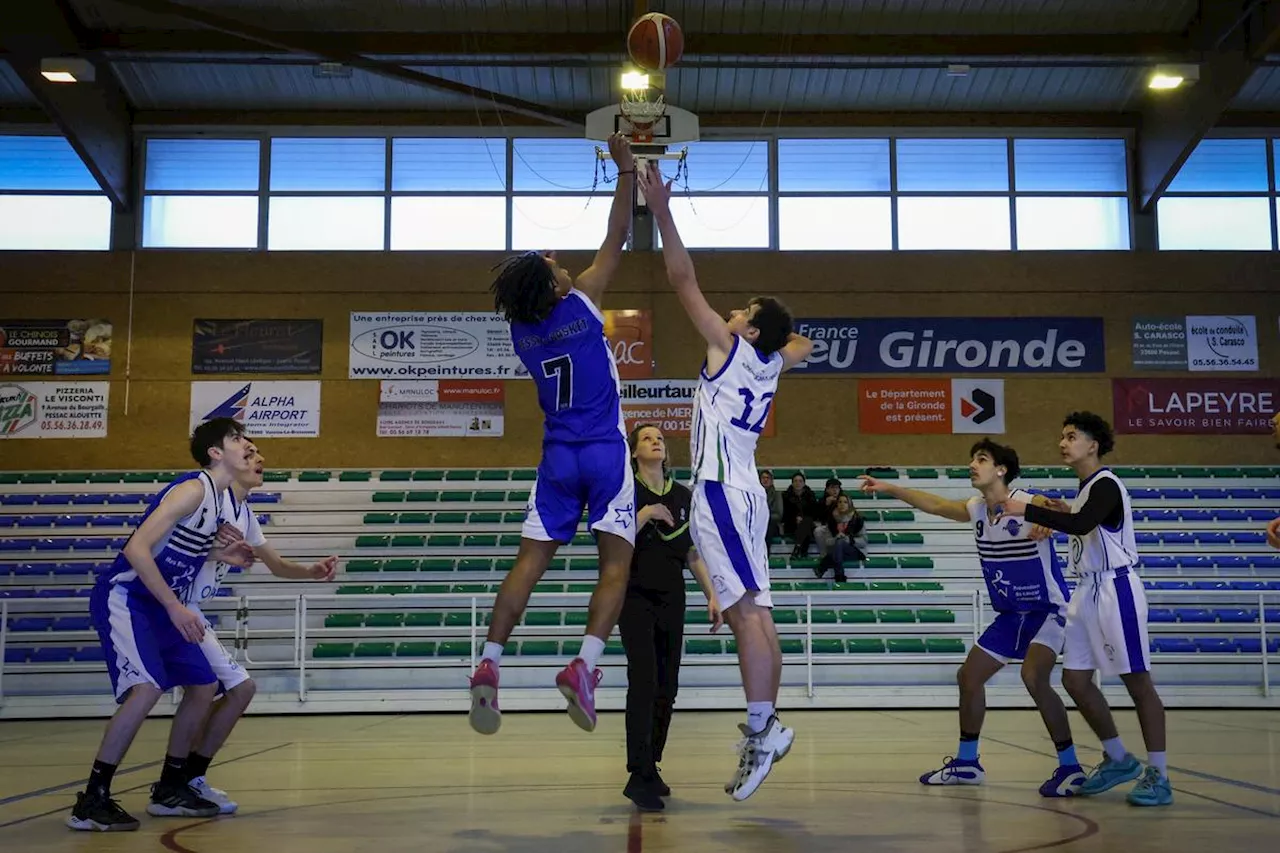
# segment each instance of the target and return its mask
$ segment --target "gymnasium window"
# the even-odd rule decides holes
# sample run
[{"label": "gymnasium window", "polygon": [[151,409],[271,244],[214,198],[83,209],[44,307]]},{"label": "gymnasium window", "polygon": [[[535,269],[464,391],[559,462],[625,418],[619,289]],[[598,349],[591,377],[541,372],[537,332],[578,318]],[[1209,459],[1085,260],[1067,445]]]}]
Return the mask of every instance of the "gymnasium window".
[{"label": "gymnasium window", "polygon": [[253,249],[259,246],[259,191],[261,168],[260,141],[252,139],[155,139],[146,142],[141,246],[151,248],[210,248]]},{"label": "gymnasium window", "polygon": [[1081,139],[1015,139],[1013,143],[1013,166],[1015,201],[1015,235],[1017,248],[1028,250],[1127,250],[1131,246],[1126,144],[1122,139]]},{"label": "gymnasium window", "polygon": [[275,138],[270,141],[269,198],[267,216],[267,249],[272,250],[357,250],[376,251],[386,249],[388,142],[387,138],[318,138]]},{"label": "gymnasium window", "polygon": [[[667,151],[673,155],[688,147],[683,170],[674,159],[659,161],[665,177],[676,179],[672,188],[671,211],[684,243],[688,249],[767,249],[771,246],[770,227],[769,140],[750,141],[713,141],[671,145]],[[655,233],[654,246],[661,248],[661,236]]]},{"label": "gymnasium window", "polygon": [[607,165],[597,156],[597,146],[604,150],[604,143],[578,138],[524,138],[512,140],[511,249],[516,250],[562,249],[595,250],[604,239],[615,184],[604,180],[605,172],[611,177],[617,172],[610,160]]},{"label": "gymnasium window", "polygon": [[1274,156],[1267,148],[1275,143],[1264,139],[1206,139],[1200,143],[1171,183],[1167,192],[1157,203],[1157,221],[1159,245],[1162,250],[1272,250],[1276,248],[1276,179],[1274,175]]},{"label": "gymnasium window", "polygon": [[0,250],[105,250],[110,248],[112,210],[111,203],[66,139],[58,136],[16,136],[0,136]]},{"label": "gymnasium window", "polygon": [[507,244],[507,140],[503,138],[398,138],[392,140],[392,162],[390,246],[391,250],[504,250]]}]

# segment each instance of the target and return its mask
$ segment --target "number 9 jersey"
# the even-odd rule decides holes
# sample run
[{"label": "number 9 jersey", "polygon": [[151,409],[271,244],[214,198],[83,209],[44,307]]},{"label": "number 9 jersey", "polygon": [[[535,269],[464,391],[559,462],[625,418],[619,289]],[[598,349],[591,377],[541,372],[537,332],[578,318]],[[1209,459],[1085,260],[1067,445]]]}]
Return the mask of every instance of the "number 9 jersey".
[{"label": "number 9 jersey", "polygon": [[692,482],[713,481],[744,492],[764,494],[756,467],[755,450],[771,408],[784,364],[780,351],[764,357],[747,341],[735,335],[730,353],[724,364],[714,376],[708,375],[704,363],[696,396],[691,431]]}]

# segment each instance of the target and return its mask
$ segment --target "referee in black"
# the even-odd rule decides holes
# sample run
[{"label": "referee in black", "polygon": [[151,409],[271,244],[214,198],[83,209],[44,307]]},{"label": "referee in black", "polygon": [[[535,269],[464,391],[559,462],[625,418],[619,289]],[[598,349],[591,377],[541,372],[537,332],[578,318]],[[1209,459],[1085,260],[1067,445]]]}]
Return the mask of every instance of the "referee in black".
[{"label": "referee in black", "polygon": [[661,429],[651,424],[640,424],[629,434],[629,444],[635,473],[637,533],[627,593],[618,626],[628,662],[628,687],[626,705],[627,765],[630,776],[623,793],[642,811],[656,811],[665,808],[661,797],[671,794],[658,772],[678,688],[678,673],[682,652],[686,602],[684,569],[687,564],[707,599],[712,632],[718,630],[723,621],[707,569],[694,548],[689,531],[691,492],[667,474],[665,441]]}]

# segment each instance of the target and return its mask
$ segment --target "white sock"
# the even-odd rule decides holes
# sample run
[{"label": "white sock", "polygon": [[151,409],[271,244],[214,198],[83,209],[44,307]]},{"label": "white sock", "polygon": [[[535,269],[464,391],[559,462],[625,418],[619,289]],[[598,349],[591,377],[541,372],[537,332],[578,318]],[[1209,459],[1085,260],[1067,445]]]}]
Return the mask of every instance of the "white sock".
[{"label": "white sock", "polygon": [[747,726],[754,733],[762,732],[767,724],[770,717],[774,715],[775,709],[772,702],[747,702]]},{"label": "white sock", "polygon": [[605,641],[591,635],[585,635],[583,639],[580,652],[578,656],[584,661],[588,670],[594,670],[605,647]]},{"label": "white sock", "polygon": [[1148,763],[1159,770],[1162,777],[1167,778],[1167,760],[1165,751],[1155,752],[1149,752],[1149,759]]},{"label": "white sock", "polygon": [[485,642],[481,660],[490,660],[496,669],[500,666],[501,658],[503,651],[503,644],[490,642]]},{"label": "white sock", "polygon": [[1127,753],[1122,743],[1121,738],[1117,736],[1114,738],[1102,740],[1102,745],[1107,757],[1114,761],[1122,761]]}]

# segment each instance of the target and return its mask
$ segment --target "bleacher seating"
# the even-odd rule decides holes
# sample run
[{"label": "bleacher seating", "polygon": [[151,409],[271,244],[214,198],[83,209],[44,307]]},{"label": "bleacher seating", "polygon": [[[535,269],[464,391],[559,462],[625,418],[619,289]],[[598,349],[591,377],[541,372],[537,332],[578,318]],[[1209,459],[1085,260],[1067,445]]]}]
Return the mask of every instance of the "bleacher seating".
[{"label": "bleacher seating", "polygon": [[[299,635],[308,673],[332,690],[359,683],[368,667],[466,669],[483,634],[492,597],[514,560],[525,503],[535,475],[532,469],[269,471],[267,487],[251,497],[267,535],[282,553],[306,561],[336,552],[343,560],[340,576],[328,586],[280,581],[261,570],[235,573],[210,611],[256,667],[292,672]],[[975,619],[990,619],[969,533],[964,527],[920,513],[888,498],[853,493],[868,523],[869,559],[842,583],[815,578],[816,558],[790,559],[790,543],[775,541],[770,561],[777,606],[774,614],[787,662],[809,661],[830,674],[829,683],[857,684],[859,668],[879,659],[912,665],[911,677],[949,686],[957,663],[975,639]],[[1191,684],[1205,677],[1199,668],[1238,663],[1226,678],[1249,682],[1262,650],[1261,619],[1280,628],[1280,556],[1266,546],[1260,529],[1280,511],[1276,468],[1120,468],[1116,472],[1132,481],[1155,661],[1167,660]],[[156,488],[176,475],[169,472],[0,473],[0,605],[6,609],[3,696],[99,690],[102,653],[86,615],[87,599],[95,574],[109,565]],[[513,664],[547,667],[577,646],[597,568],[593,539],[583,528],[554,560],[508,646]],[[707,616],[696,586],[691,582],[685,648],[694,673],[733,667],[733,639],[706,633]],[[960,496],[970,493],[967,468],[920,468],[876,471],[919,487]],[[1052,496],[1073,497],[1070,470],[1032,467],[1023,471],[1022,485]],[[839,476],[849,485],[862,468],[803,468],[811,480]],[[606,665],[622,654],[616,635],[607,648]],[[1269,630],[1266,648],[1275,654],[1277,630]],[[306,593],[305,621],[295,599]],[[79,674],[72,685],[59,674]]]}]

